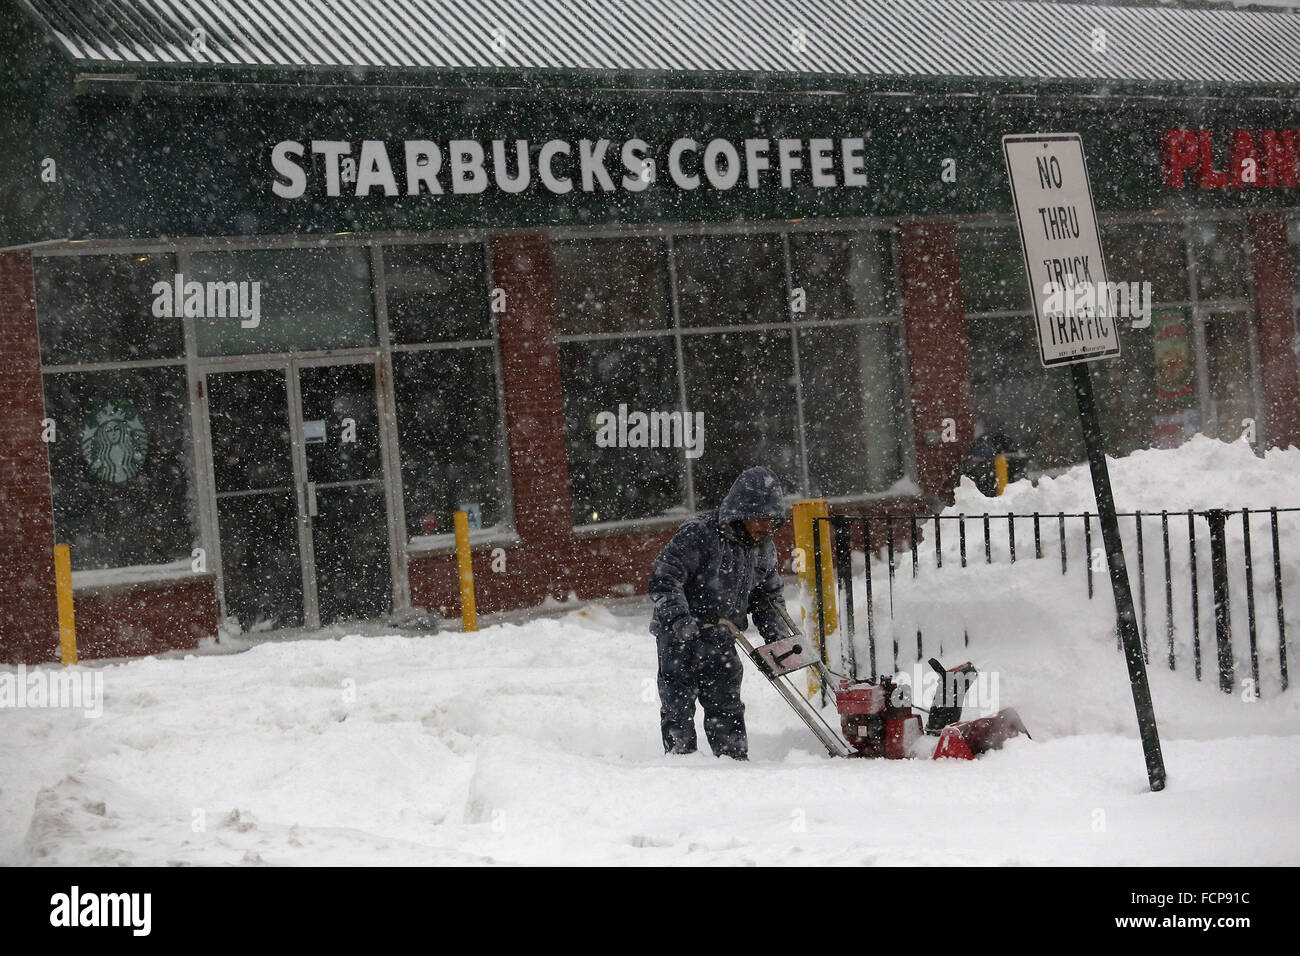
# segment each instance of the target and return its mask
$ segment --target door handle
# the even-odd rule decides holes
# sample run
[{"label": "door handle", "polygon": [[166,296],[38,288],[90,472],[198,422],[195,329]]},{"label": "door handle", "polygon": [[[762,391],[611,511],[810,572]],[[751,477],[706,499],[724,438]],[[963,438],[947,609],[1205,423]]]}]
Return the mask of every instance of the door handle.
[{"label": "door handle", "polygon": [[308,517],[316,517],[318,512],[315,482],[308,481],[306,484],[306,508]]}]

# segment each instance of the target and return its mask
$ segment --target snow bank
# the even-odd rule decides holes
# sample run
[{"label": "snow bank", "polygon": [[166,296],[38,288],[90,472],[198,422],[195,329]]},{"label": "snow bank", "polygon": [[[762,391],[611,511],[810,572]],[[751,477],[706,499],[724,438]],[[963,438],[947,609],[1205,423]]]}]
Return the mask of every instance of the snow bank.
[{"label": "snow bank", "polygon": [[[1198,434],[1176,450],[1142,449],[1122,458],[1106,458],[1118,509],[1122,512],[1222,508],[1300,507],[1300,448],[1270,449],[1260,458],[1246,441],[1224,442]],[[985,498],[966,477],[956,491],[954,506],[944,513],[1043,513],[1097,511],[1087,464],[1074,467],[1059,476],[1010,483],[999,498]]]},{"label": "snow bank", "polygon": [[[967,479],[944,516],[967,515],[967,567],[961,567],[957,522],[944,522],[942,568],[938,568],[930,526],[918,550],[920,575],[911,578],[911,555],[900,555],[891,594],[885,561],[873,560],[879,669],[893,670],[893,641],[899,641],[899,668],[911,674],[919,630],[923,652],[951,665],[967,658],[997,677],[1000,703],[1016,705],[1032,729],[1054,735],[1132,731],[1134,720],[1124,661],[1116,648],[1115,617],[1089,471],[1083,464],[1055,478],[1012,483],[999,498],[984,498]],[[1185,513],[1169,517],[1171,602],[1175,670],[1170,671],[1161,510],[1300,506],[1300,450],[1293,448],[1257,457],[1245,442],[1225,443],[1199,436],[1178,449],[1141,451],[1108,463],[1119,512],[1145,511],[1143,540],[1146,611],[1143,616],[1135,518],[1120,519],[1131,584],[1150,658],[1149,671],[1158,717],[1180,732],[1213,733],[1213,725],[1241,720],[1270,732],[1291,732],[1299,725],[1295,692],[1280,695],[1280,647],[1269,515],[1251,517],[1256,637],[1262,700],[1245,703],[1252,690],[1242,516],[1229,516],[1226,533],[1237,694],[1219,693],[1207,520],[1196,516],[1199,636],[1193,634],[1190,547]],[[1289,662],[1294,670],[1300,621],[1300,512],[1281,512],[1278,526]],[[855,611],[858,662],[868,660],[867,609],[859,586]],[[1061,572],[1058,513],[1094,512],[1088,543],[1082,517],[1066,520],[1066,573]],[[995,514],[990,523],[991,563],[985,563],[983,521],[970,515]],[[1032,513],[1039,512],[1043,559],[1035,560]],[[1010,559],[1007,515],[1015,515],[1016,561]],[[1195,683],[1195,639],[1199,640],[1203,682]],[[1093,597],[1088,596],[1087,568],[1093,566]]]}]

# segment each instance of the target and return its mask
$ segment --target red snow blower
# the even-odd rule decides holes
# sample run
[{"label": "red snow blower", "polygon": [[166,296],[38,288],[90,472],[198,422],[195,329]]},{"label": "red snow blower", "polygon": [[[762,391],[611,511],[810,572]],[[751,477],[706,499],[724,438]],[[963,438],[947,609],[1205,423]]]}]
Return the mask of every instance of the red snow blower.
[{"label": "red snow blower", "polygon": [[[792,635],[756,648],[730,620],[719,617],[718,624],[730,630],[736,642],[833,757],[856,757],[900,759],[924,755],[920,742],[927,736],[939,736],[932,756],[972,759],[990,750],[1000,749],[1007,739],[1022,734],[1030,736],[1015,710],[1006,708],[993,716],[960,721],[965,693],[978,672],[968,661],[946,671],[933,657],[928,662],[941,681],[923,729],[920,709],[911,703],[909,688],[882,675],[877,680],[859,681],[836,675],[826,666],[812,642],[802,637],[782,605],[769,602],[784,620]],[[841,726],[838,733],[788,679],[790,674],[812,667],[827,687],[833,687]]]}]

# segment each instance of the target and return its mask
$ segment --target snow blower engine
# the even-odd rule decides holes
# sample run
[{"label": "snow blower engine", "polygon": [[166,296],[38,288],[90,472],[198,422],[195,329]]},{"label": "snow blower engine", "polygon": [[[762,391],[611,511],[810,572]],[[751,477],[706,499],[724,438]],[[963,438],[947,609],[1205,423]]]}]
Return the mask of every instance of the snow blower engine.
[{"label": "snow blower engine", "polygon": [[[770,602],[784,619],[791,636],[755,647],[731,621],[721,617],[718,623],[731,631],[736,642],[832,756],[898,759],[928,755],[922,743],[927,737],[939,737],[931,756],[972,759],[990,750],[999,749],[1008,738],[1029,733],[1014,709],[1005,709],[992,716],[961,721],[965,693],[978,672],[969,661],[947,670],[933,657],[927,662],[939,677],[939,686],[923,726],[920,711],[911,701],[910,687],[883,675],[874,680],[859,681],[836,675],[825,665],[813,643],[802,637],[782,605]],[[789,675],[807,667],[817,672],[826,688],[834,687],[836,709],[840,719],[839,734],[789,680]]]}]

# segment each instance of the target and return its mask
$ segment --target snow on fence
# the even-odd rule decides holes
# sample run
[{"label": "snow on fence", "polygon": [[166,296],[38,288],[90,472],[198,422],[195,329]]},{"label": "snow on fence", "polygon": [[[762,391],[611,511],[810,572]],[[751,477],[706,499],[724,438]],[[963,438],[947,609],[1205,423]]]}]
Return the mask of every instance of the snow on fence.
[{"label": "snow on fence", "polygon": [[[927,649],[970,645],[969,621],[953,610],[977,602],[990,579],[962,575],[983,565],[1024,581],[1032,599],[1049,608],[1065,589],[1086,588],[1087,600],[1103,602],[1096,610],[1113,620],[1114,609],[1098,515],[1086,512],[909,515],[876,511],[819,518],[814,522],[814,568],[818,569],[813,622],[827,647],[820,575],[822,549],[833,550],[840,632],[830,637],[854,675],[897,672],[901,655],[909,654],[914,633],[916,661],[925,658]],[[1229,694],[1241,686],[1248,696],[1288,690],[1288,638],[1300,625],[1293,607],[1288,621],[1288,600],[1300,578],[1300,508],[1120,512],[1119,520],[1144,656],[1175,670],[1191,669],[1197,680],[1217,672],[1220,688]],[[1043,576],[1049,566],[1054,580]]]}]

